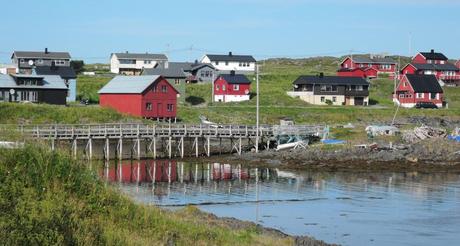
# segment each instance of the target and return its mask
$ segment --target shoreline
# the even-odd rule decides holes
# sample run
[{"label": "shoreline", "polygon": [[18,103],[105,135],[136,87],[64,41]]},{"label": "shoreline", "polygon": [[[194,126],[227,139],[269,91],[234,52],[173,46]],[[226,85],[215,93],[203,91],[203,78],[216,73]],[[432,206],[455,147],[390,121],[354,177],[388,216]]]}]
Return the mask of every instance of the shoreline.
[{"label": "shoreline", "polygon": [[407,172],[411,171],[428,172],[460,172],[460,143],[456,143],[452,141],[436,139],[431,139],[424,142],[412,144],[404,149],[391,149],[387,148],[377,149],[361,149],[351,146],[339,146],[328,149],[321,149],[322,146],[315,146],[304,149],[289,150],[283,151],[265,150],[258,153],[248,152],[241,155],[235,154],[198,158],[186,158],[184,161],[201,162],[223,162],[230,164],[243,164],[256,167],[263,167],[289,169],[294,170],[317,171],[370,172]]}]

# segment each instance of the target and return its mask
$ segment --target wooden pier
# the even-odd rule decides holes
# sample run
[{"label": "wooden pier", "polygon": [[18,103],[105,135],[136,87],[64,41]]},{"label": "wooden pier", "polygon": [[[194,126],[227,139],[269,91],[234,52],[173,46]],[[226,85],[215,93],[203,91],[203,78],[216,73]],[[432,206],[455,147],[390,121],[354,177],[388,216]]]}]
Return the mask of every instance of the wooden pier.
[{"label": "wooden pier", "polygon": [[[56,141],[67,141],[71,143],[73,156],[77,157],[77,146],[82,143],[86,146],[83,151],[86,157],[92,159],[94,141],[103,142],[104,159],[110,159],[111,145],[116,145],[115,151],[117,158],[122,159],[124,142],[129,141],[135,157],[140,159],[141,153],[141,141],[146,147],[146,152],[150,153],[152,158],[156,159],[159,148],[167,153],[167,157],[172,158],[174,153],[179,152],[179,157],[184,158],[186,148],[191,149],[197,158],[200,154],[200,147],[207,156],[211,156],[211,141],[218,141],[221,146],[223,138],[231,143],[231,149],[239,154],[243,152],[243,140],[248,142],[258,152],[259,146],[270,147],[270,142],[275,140],[279,136],[322,137],[327,133],[327,126],[312,126],[298,125],[294,126],[260,125],[258,131],[256,126],[250,125],[198,125],[176,124],[100,124],[72,125],[55,124],[51,125],[20,125],[18,130],[22,133],[25,138],[49,140],[54,150]],[[186,146],[186,141],[193,143]]]}]

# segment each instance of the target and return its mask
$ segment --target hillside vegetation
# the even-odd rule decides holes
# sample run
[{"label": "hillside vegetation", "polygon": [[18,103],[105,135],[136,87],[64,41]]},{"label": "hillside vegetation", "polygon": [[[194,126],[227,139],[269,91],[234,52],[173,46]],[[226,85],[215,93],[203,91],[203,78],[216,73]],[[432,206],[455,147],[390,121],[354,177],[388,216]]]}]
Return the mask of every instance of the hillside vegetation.
[{"label": "hillside vegetation", "polygon": [[165,211],[153,206],[144,206],[135,204],[104,183],[82,163],[75,161],[62,153],[51,152],[37,147],[27,146],[23,149],[10,150],[0,149],[0,220],[0,239],[3,245],[192,245],[289,245],[293,243],[291,238],[279,238],[259,233],[255,226],[236,230],[205,216],[197,216],[201,213],[192,207],[176,212]]}]

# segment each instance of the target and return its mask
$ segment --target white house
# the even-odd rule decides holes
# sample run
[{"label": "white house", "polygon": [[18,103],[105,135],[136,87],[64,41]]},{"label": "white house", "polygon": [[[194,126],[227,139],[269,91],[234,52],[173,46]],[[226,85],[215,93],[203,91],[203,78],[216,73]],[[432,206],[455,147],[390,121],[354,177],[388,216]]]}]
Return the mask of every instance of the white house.
[{"label": "white house", "polygon": [[255,72],[256,61],[253,56],[247,55],[233,55],[232,52],[229,52],[228,55],[219,55],[207,54],[201,59],[201,63],[209,63],[213,65],[218,71],[222,71],[227,72],[234,71],[237,73],[251,73]]},{"label": "white house", "polygon": [[130,53],[126,52],[124,53],[112,53],[110,61],[110,69],[112,73],[128,75],[139,75],[144,68],[154,68],[158,66],[167,68],[168,64],[168,59],[166,55],[162,54],[136,53]]}]

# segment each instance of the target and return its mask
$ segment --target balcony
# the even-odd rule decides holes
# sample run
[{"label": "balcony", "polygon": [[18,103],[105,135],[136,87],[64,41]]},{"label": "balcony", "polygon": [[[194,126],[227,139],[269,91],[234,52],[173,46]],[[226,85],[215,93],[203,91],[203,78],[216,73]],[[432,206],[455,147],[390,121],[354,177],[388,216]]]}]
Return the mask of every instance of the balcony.
[{"label": "balcony", "polygon": [[452,80],[460,80],[460,75],[440,75],[439,78],[440,79],[444,81],[449,80],[447,81]]}]

